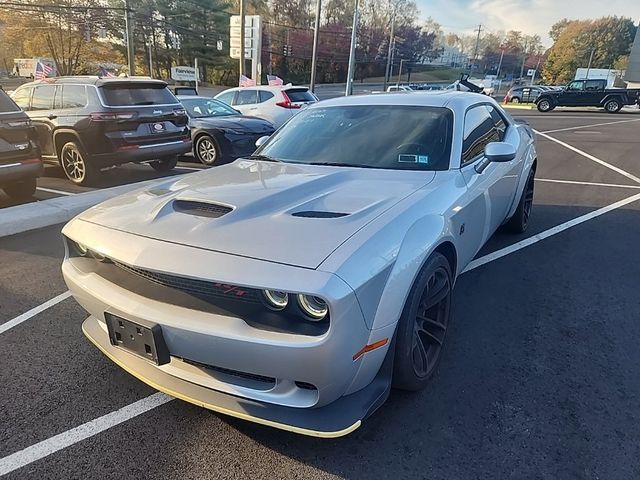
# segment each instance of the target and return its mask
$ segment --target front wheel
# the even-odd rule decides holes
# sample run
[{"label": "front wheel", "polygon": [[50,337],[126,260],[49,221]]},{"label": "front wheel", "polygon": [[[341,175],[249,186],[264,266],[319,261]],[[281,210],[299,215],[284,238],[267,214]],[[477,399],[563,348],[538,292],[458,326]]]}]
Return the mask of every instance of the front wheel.
[{"label": "front wheel", "polygon": [[423,389],[435,371],[439,363],[451,312],[451,302],[453,277],[449,263],[443,255],[436,252],[429,257],[410,292],[397,328],[393,378],[393,388],[415,391]]},{"label": "front wheel", "polygon": [[177,165],[178,161],[178,157],[169,157],[153,161],[149,163],[154,170],[164,173],[173,170]]},{"label": "front wheel", "polygon": [[606,112],[611,113],[616,113],[622,109],[622,103],[617,99],[612,99],[608,101],[604,104],[604,108]]},{"label": "front wheel", "polygon": [[32,198],[36,191],[36,178],[30,178],[2,187],[6,194],[12,199],[21,201],[28,200]]},{"label": "front wheel", "polygon": [[537,106],[538,111],[543,112],[548,112],[554,109],[555,107],[551,101],[547,99],[543,99],[538,101]]},{"label": "front wheel", "polygon": [[515,212],[514,214],[505,225],[505,229],[512,233],[520,234],[525,232],[528,226],[532,209],[534,195],[535,173],[532,169],[527,179],[527,182]]},{"label": "front wheel", "polygon": [[214,166],[219,162],[220,156],[220,150],[215,140],[210,135],[201,135],[196,141],[194,147],[194,153],[197,159],[203,164],[209,166]]},{"label": "front wheel", "polygon": [[518,97],[514,97],[511,99],[511,103],[518,104],[520,103],[520,99]]}]

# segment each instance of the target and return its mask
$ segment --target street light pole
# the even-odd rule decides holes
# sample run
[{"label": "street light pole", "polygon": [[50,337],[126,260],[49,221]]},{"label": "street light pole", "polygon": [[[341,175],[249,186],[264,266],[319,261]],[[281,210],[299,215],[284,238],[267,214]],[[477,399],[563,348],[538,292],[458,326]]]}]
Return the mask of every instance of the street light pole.
[{"label": "street light pole", "polygon": [[352,30],[350,50],[349,63],[347,79],[345,96],[348,96],[352,94],[352,88],[355,66],[355,55],[357,35],[358,15],[358,0],[355,0]]},{"label": "street light pole", "polygon": [[595,50],[595,48],[592,48],[590,56],[586,74],[586,79],[588,79],[591,67],[594,54]]},{"label": "street light pole", "polygon": [[242,76],[245,74],[245,7],[244,0],[239,0],[240,18],[240,40],[239,63],[239,75]]},{"label": "street light pole", "polygon": [[500,58],[499,63],[496,74],[496,81],[499,77],[501,68],[503,60],[504,53],[504,49],[502,49]]},{"label": "street light pole", "polygon": [[387,58],[387,62],[385,71],[385,75],[383,91],[386,91],[388,82],[390,79],[390,71],[391,59],[393,44],[395,25],[395,21],[397,9],[397,5],[395,3],[392,15],[390,36],[389,39],[388,53]]},{"label": "street light pole", "polygon": [[321,0],[317,0],[316,16],[315,21],[315,27],[313,40],[312,63],[311,69],[310,90],[314,93],[316,79],[317,59],[317,55],[319,36],[320,23],[321,9]]},{"label": "street light pole", "polygon": [[135,53],[133,39],[133,25],[131,15],[130,0],[125,0],[125,28],[126,34],[127,52],[129,72],[129,75],[135,75]]},{"label": "street light pole", "polygon": [[404,59],[401,59],[400,62],[398,76],[398,82],[397,80],[396,86],[399,87],[401,79],[403,62],[404,62]]}]

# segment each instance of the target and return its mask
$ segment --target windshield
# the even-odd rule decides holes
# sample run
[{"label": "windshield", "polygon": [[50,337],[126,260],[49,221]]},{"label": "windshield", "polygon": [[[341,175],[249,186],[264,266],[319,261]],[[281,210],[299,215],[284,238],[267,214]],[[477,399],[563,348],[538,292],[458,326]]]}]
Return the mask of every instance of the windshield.
[{"label": "windshield", "polygon": [[191,99],[183,99],[181,102],[185,108],[188,115],[192,118],[197,118],[216,117],[234,115],[239,115],[240,113],[222,102],[214,99],[198,98]]},{"label": "windshield", "polygon": [[286,162],[310,164],[325,164],[403,170],[447,170],[449,165],[453,119],[452,111],[437,107],[364,105],[316,108],[303,111],[290,121],[256,153]]}]

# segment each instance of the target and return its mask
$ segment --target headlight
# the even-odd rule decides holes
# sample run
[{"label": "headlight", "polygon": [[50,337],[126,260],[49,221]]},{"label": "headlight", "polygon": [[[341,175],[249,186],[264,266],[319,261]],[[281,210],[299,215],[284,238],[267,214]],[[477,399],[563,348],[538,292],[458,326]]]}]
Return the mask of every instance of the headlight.
[{"label": "headlight", "polygon": [[328,306],[324,300],[316,296],[298,294],[298,303],[302,311],[311,319],[315,321],[322,320],[328,314]]},{"label": "headlight", "polygon": [[266,302],[269,307],[275,310],[281,310],[285,308],[288,304],[289,300],[289,295],[287,292],[272,290],[263,290],[263,295]]}]

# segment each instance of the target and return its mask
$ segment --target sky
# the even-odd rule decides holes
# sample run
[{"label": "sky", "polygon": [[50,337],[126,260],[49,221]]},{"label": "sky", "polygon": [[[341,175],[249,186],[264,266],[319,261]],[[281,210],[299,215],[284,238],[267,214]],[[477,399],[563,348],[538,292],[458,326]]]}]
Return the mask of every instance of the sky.
[{"label": "sky", "polygon": [[527,34],[539,34],[545,46],[551,46],[552,42],[548,35],[551,25],[564,18],[575,19],[588,19],[615,15],[633,18],[636,22],[640,21],[640,0],[416,0],[423,18],[431,17],[443,26],[443,31],[469,35],[481,22],[485,31],[494,32],[501,30],[519,30]]}]

